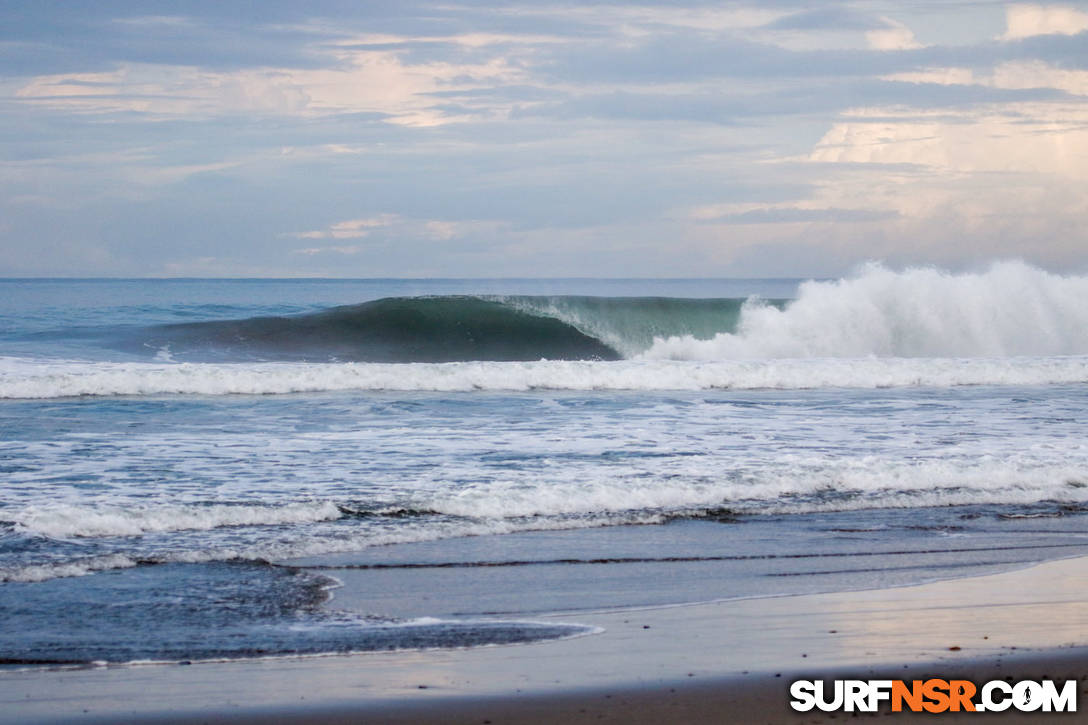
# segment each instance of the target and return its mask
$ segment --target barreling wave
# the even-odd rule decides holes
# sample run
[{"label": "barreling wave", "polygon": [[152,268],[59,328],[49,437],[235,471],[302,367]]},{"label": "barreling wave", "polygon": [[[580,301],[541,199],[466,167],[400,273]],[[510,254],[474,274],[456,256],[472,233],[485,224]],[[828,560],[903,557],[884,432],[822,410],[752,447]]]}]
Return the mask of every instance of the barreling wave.
[{"label": "barreling wave", "polygon": [[556,296],[444,296],[383,299],[296,316],[207,321],[159,326],[131,332],[122,346],[131,350],[158,351],[160,359],[199,362],[245,361],[429,363],[491,361],[659,359],[708,361],[797,358],[1058,356],[1088,354],[1088,277],[1054,275],[1019,262],[1005,262],[982,273],[956,275],[933,269],[910,269],[898,272],[873,264],[846,280],[803,283],[795,300]]},{"label": "barreling wave", "polygon": [[[387,298],[295,316],[260,317],[163,325],[128,333],[118,345],[136,351],[158,350],[160,357],[209,361],[305,361],[434,362],[555,360],[611,360],[632,357],[650,348],[656,339],[687,335],[703,341],[735,328],[746,300],[737,298],[699,299],[656,297],[526,296],[426,296]],[[766,304],[782,306],[786,301],[778,300]]]},{"label": "barreling wave", "polygon": [[400,363],[404,362],[507,361],[558,359],[618,360],[621,356],[616,349],[560,319],[529,311],[529,306],[472,296],[388,298],[291,317],[255,317],[250,319],[173,324],[154,327],[127,340],[128,348],[168,350],[171,356],[206,360],[353,361]]},{"label": "barreling wave", "polygon": [[[656,340],[684,336],[699,340],[710,340],[718,334],[735,331],[747,300],[740,298],[601,297],[577,296],[506,296],[487,298],[531,315],[555,318],[602,342],[626,358],[635,357],[652,347]],[[787,304],[787,300],[768,300],[760,303],[780,310]]]}]

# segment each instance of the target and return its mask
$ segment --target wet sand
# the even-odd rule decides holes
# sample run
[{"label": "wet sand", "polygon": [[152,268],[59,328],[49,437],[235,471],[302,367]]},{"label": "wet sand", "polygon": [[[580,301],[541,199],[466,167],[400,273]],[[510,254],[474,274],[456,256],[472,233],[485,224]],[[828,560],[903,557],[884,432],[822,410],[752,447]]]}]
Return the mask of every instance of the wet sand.
[{"label": "wet sand", "polygon": [[[192,723],[291,723],[386,722],[391,723],[770,722],[832,722],[850,713],[793,713],[788,707],[788,683],[797,678],[832,677],[962,678],[982,682],[991,679],[1082,679],[1088,676],[1088,558],[1075,558],[999,574],[890,589],[743,600],[638,610],[550,615],[534,619],[580,623],[600,628],[600,633],[564,640],[512,646],[254,661],[13,672],[0,674],[0,723]],[[1088,703],[1076,714],[986,714],[1007,722],[1039,722],[1041,718],[1088,723]],[[339,599],[351,601],[351,581],[346,582]],[[943,722],[975,717],[970,714],[943,716]],[[896,722],[910,722],[914,716],[896,714]]]}]

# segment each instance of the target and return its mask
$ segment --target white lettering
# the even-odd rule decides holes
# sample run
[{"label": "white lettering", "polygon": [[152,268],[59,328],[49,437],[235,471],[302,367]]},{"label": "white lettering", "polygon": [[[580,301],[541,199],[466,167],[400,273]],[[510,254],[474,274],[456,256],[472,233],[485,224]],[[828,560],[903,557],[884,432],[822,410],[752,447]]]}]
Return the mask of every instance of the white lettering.
[{"label": "white lettering", "polygon": [[826,700],[824,691],[826,682],[822,681],[816,681],[817,689],[817,706],[823,711],[828,712],[838,710],[843,707],[844,699],[844,681],[836,680],[833,687],[834,697],[831,701]]},{"label": "white lettering", "polygon": [[867,705],[867,712],[877,712],[880,706],[880,702],[890,700],[892,684],[892,680],[872,680],[868,682],[870,687]]},{"label": "white lettering", "polygon": [[1044,703],[1043,710],[1047,712],[1053,711],[1062,712],[1075,712],[1077,708],[1077,680],[1069,680],[1065,682],[1060,693],[1053,681],[1047,680],[1042,682],[1043,698]]},{"label": "white lettering", "polygon": [[[1012,700],[1009,696],[1012,694],[1013,688],[1009,683],[1001,680],[993,680],[984,685],[981,692],[981,697],[984,707],[984,711],[1006,711],[1012,704]],[[999,699],[995,699],[994,694],[995,689],[1001,692],[1002,697]]]},{"label": "white lettering", "polygon": [[861,711],[867,711],[866,706],[868,695],[868,686],[866,682],[861,680],[849,680],[845,682],[844,710],[848,712]]},{"label": "white lettering", "polygon": [[810,711],[816,704],[815,689],[815,685],[812,681],[802,680],[797,680],[791,684],[790,691],[792,699],[790,704],[795,711],[806,712]]},{"label": "white lettering", "polygon": [[1014,706],[1019,710],[1023,712],[1031,712],[1039,709],[1042,705],[1042,688],[1038,683],[1031,681],[1022,681],[1013,686],[1012,698]]}]

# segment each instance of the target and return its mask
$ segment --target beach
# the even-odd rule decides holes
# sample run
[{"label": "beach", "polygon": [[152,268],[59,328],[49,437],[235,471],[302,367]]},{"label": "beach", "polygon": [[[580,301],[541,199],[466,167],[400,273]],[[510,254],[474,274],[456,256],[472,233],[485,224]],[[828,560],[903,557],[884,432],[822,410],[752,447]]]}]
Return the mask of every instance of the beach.
[{"label": "beach", "polygon": [[[598,628],[597,633],[556,641],[478,648],[178,665],[157,665],[4,673],[0,723],[179,723],[454,722],[458,723],[661,722],[831,722],[850,713],[793,713],[789,708],[788,683],[798,678],[964,678],[979,683],[992,679],[1079,679],[1082,701],[1088,668],[1088,586],[1088,559],[1075,557],[1005,573],[886,589],[729,601],[683,606],[551,616]],[[1085,721],[1081,713],[987,713],[1008,722]],[[977,713],[943,714],[951,722]],[[896,713],[897,721],[914,721],[909,713]]]}]

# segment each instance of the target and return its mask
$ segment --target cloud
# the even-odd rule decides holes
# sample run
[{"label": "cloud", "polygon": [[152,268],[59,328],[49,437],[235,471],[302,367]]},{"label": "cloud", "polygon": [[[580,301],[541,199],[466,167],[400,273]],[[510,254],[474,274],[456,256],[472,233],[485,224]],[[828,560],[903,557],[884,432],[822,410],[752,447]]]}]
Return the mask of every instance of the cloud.
[{"label": "cloud", "polygon": [[913,31],[901,22],[884,18],[885,27],[869,30],[864,34],[870,48],[881,51],[896,51],[917,49],[923,47],[915,38]]},{"label": "cloud", "polygon": [[457,221],[445,220],[429,220],[415,223],[418,229],[416,233],[425,238],[441,241],[447,241],[469,237],[493,237],[509,227],[508,223],[492,220],[461,220]]},{"label": "cloud", "polygon": [[[910,73],[892,74],[880,79],[813,80],[803,88],[738,90],[730,92],[719,88],[675,91],[666,87],[637,91],[617,91],[601,95],[589,94],[556,102],[543,102],[522,107],[518,114],[527,117],[624,119],[648,122],[681,121],[736,125],[809,114],[834,114],[848,109],[861,98],[872,104],[905,105],[935,109],[959,109],[1005,102],[1051,100],[1063,97],[1066,89],[1048,85],[978,83],[969,69],[940,69]],[[1067,87],[1081,78],[1073,72],[1067,72]],[[962,87],[954,87],[956,80],[967,81]]]},{"label": "cloud", "polygon": [[[1088,241],[1088,236],[1078,221],[1088,212],[1088,202],[1079,191],[1088,180],[1088,106],[1077,102],[997,104],[981,112],[931,112],[920,109],[856,109],[834,125],[813,148],[809,160],[824,170],[811,204],[821,203],[829,207],[895,210],[895,216],[879,224],[878,233],[868,238],[870,256],[913,263],[960,264],[966,259],[1017,255],[1048,266],[1064,258],[1069,265]],[[845,229],[830,227],[824,243],[850,248]]]},{"label": "cloud", "polygon": [[59,74],[32,78],[15,92],[15,98],[30,104],[63,112],[103,114],[110,113],[135,113],[160,117],[194,117],[242,112],[293,113],[305,110],[312,100],[301,86],[293,81],[289,73],[246,71],[230,73],[207,72],[195,67],[175,67],[138,64],[128,64],[107,72]]},{"label": "cloud", "polygon": [[[344,239],[363,238],[369,235],[372,230],[389,226],[398,221],[397,215],[389,214],[383,214],[374,217],[360,218],[337,222],[324,229],[295,233],[288,235],[303,239]],[[315,251],[330,250],[339,251],[350,248],[340,247],[326,247]],[[302,253],[317,253],[314,251],[296,250]]]},{"label": "cloud", "polygon": [[142,31],[157,28],[169,28],[173,29],[194,27],[195,23],[191,18],[177,15],[149,15],[118,18],[109,21],[121,26],[129,26],[138,28]]},{"label": "cloud", "polygon": [[1000,37],[1004,40],[1015,40],[1042,35],[1076,35],[1088,29],[1088,13],[1071,7],[1058,5],[1015,4],[1008,7],[1006,11],[1006,19],[1007,27],[1005,33]]},{"label": "cloud", "polygon": [[[105,0],[93,4],[42,2],[0,5],[0,40],[17,39],[19,43],[5,46],[5,60],[0,76],[19,76],[79,72],[100,72],[128,64],[177,65],[198,65],[206,70],[233,70],[266,66],[312,67],[321,57],[312,53],[306,42],[314,40],[312,34],[276,22],[285,4],[274,0],[261,2],[260,22],[255,22],[253,14],[219,3],[173,3],[150,0],[134,3]],[[295,9],[292,14],[316,12],[315,3],[307,3],[307,10]]]},{"label": "cloud", "polygon": [[426,233],[432,238],[442,240],[449,240],[461,235],[462,231],[456,223],[439,221],[430,221],[425,224]]},{"label": "cloud", "polygon": [[561,18],[568,29],[567,34],[585,35],[587,29],[591,27],[607,30],[611,34],[617,30],[626,37],[641,36],[665,29],[693,29],[703,31],[717,31],[755,28],[767,25],[787,16],[792,8],[778,9],[773,7],[774,3],[761,3],[726,5],[717,4],[649,3],[593,3],[561,4],[535,3],[497,10],[502,15],[529,19],[540,18],[551,20]]},{"label": "cloud", "polygon": [[331,246],[304,248],[292,250],[293,254],[300,254],[308,256],[331,253],[346,255],[354,255],[359,253],[363,248],[357,245],[349,246]]},{"label": "cloud", "polygon": [[1049,64],[1041,61],[1022,61],[1001,64],[995,68],[989,82],[994,87],[1010,89],[1045,88],[1059,89],[1073,95],[1088,96],[1088,70],[1072,70],[1056,68]]},{"label": "cloud", "polygon": [[768,206],[735,213],[729,213],[713,217],[708,220],[716,223],[739,224],[769,224],[824,223],[857,223],[882,221],[898,217],[898,212],[894,210],[831,208],[814,208],[799,206]]},{"label": "cloud", "polygon": [[[16,270],[50,273],[157,274],[187,266],[194,274],[447,275],[695,275],[823,271],[871,256],[941,262],[1008,252],[1060,265],[1083,259],[1087,247],[1088,65],[1083,4],[921,3],[785,0],[713,3],[702,0],[509,4],[423,0],[263,2],[259,20],[220,3],[103,2],[93,7],[23,3],[18,12],[0,6],[0,42],[6,55],[0,87],[0,245]],[[93,257],[70,250],[82,244],[101,251]]]},{"label": "cloud", "polygon": [[[288,234],[284,236],[307,240],[330,239],[342,240],[367,238],[379,230],[392,230],[399,241],[414,240],[425,240],[446,242],[473,236],[492,237],[507,225],[501,222],[484,220],[414,219],[388,213],[370,217],[347,220],[334,223],[323,229]],[[331,253],[351,255],[360,253],[364,248],[358,245],[332,246],[310,247],[290,250],[294,254],[313,255]]]},{"label": "cloud", "polygon": [[[521,81],[521,73],[500,58],[469,64],[442,62],[408,65],[393,51],[358,50],[333,47],[330,51],[330,67],[318,69],[265,67],[228,71],[209,71],[193,66],[124,64],[110,71],[37,76],[22,85],[14,95],[23,102],[60,111],[84,113],[137,113],[155,117],[210,117],[251,113],[307,117],[349,113],[377,113],[396,124],[427,127],[458,119],[441,111],[429,91],[469,90],[483,86]],[[463,115],[488,114],[493,104],[481,101]]]},{"label": "cloud", "polygon": [[766,29],[777,30],[811,31],[818,30],[878,30],[886,27],[886,22],[852,8],[832,6],[806,10],[791,13],[764,26]]},{"label": "cloud", "polygon": [[939,67],[920,70],[900,72],[883,76],[884,80],[916,84],[928,84],[944,86],[954,85],[959,86],[965,86],[981,84],[973,69],[960,67]]},{"label": "cloud", "polygon": [[1077,103],[1020,103],[991,107],[984,113],[943,111],[939,113],[902,109],[858,109],[833,126],[816,145],[810,156],[811,161],[825,163],[876,164],[905,164],[925,167],[943,174],[1002,172],[1055,175],[1068,179],[1088,180],[1088,106]]},{"label": "cloud", "polygon": [[922,70],[885,75],[884,80],[922,85],[961,86],[965,95],[970,92],[967,87],[1022,91],[1027,90],[1058,90],[1071,95],[1088,96],[1088,70],[1058,68],[1040,60],[1027,61],[1011,61],[998,64],[989,71],[966,68],[930,68]]}]

